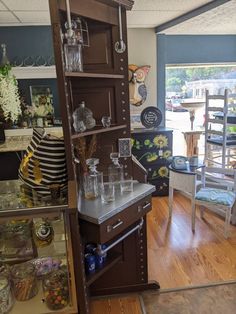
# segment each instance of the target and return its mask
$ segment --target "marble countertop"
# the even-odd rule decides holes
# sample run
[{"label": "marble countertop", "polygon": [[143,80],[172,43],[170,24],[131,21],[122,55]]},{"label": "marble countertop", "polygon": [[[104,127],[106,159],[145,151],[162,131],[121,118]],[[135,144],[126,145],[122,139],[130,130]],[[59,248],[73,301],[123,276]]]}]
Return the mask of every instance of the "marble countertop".
[{"label": "marble countertop", "polygon": [[96,200],[87,200],[81,197],[78,205],[79,211],[79,217],[84,220],[97,224],[100,224],[126,208],[132,205],[151,193],[155,191],[155,186],[149,184],[145,184],[136,182],[134,184],[134,188],[133,192],[127,192],[122,194],[117,192],[115,201],[107,204],[102,204],[101,198],[97,198]]},{"label": "marble countertop", "polygon": [[[30,142],[32,136],[33,130],[32,128],[29,128],[25,129],[13,129],[5,130],[6,141],[2,144],[0,144],[0,152],[10,152],[25,151],[28,146]],[[47,134],[51,134],[55,136],[61,137],[63,134],[62,128],[60,127],[52,127],[50,128],[45,128]]]}]

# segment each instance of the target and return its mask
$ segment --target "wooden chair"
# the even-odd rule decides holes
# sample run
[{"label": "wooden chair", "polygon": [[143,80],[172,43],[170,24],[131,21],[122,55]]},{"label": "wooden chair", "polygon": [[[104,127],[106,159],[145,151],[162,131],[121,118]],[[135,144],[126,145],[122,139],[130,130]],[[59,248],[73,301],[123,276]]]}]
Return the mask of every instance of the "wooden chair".
[{"label": "wooden chair", "polygon": [[200,205],[200,210],[201,218],[203,218],[204,208],[207,208],[225,217],[224,234],[225,238],[228,238],[229,234],[229,227],[231,219],[232,214],[232,210],[234,206],[236,197],[236,170],[232,169],[225,169],[210,167],[204,167],[201,172],[202,185],[200,189],[192,200],[193,205],[192,208],[192,218],[193,230],[195,230],[195,225],[196,205]]}]

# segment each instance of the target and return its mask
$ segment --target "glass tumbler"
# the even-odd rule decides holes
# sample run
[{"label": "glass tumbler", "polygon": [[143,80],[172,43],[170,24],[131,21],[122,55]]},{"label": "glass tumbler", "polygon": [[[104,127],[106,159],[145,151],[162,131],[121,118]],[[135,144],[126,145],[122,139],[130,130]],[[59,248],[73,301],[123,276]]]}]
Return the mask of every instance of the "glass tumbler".
[{"label": "glass tumbler", "polygon": [[111,202],[115,200],[115,188],[113,183],[109,182],[105,183],[103,183],[101,193],[101,198],[103,203],[107,203]]},{"label": "glass tumbler", "polygon": [[107,128],[111,126],[111,117],[109,116],[103,116],[101,120],[103,127],[106,127]]},{"label": "glass tumbler", "polygon": [[133,178],[130,176],[126,176],[125,179],[124,179],[120,182],[121,190],[122,193],[127,192],[132,192],[133,190]]},{"label": "glass tumbler", "polygon": [[99,194],[98,180],[98,176],[94,174],[85,174],[83,178],[84,194],[85,198],[89,200],[93,200],[97,198]]}]

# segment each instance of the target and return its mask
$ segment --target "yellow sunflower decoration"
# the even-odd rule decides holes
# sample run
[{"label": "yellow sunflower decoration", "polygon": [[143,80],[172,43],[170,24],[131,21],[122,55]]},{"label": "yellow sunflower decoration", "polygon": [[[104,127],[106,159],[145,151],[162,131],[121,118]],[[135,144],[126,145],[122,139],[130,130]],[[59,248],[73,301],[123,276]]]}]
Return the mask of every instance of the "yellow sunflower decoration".
[{"label": "yellow sunflower decoration", "polygon": [[170,150],[166,150],[165,152],[164,150],[163,157],[163,158],[168,159],[171,155],[171,151]]},{"label": "yellow sunflower decoration", "polygon": [[158,171],[159,176],[162,177],[168,177],[168,171],[167,167],[164,166],[160,167],[160,169]]},{"label": "yellow sunflower decoration", "polygon": [[154,145],[161,148],[169,146],[168,145],[168,138],[166,136],[162,135],[158,135],[154,137],[153,141]]}]

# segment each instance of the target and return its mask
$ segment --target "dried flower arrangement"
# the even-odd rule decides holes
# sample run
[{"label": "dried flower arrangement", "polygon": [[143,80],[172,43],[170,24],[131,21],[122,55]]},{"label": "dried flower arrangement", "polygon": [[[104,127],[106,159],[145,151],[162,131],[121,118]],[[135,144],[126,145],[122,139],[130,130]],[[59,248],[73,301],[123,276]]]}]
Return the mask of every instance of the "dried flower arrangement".
[{"label": "dried flower arrangement", "polygon": [[80,161],[82,169],[82,170],[84,173],[88,172],[88,167],[86,164],[86,160],[92,157],[93,154],[95,153],[97,145],[96,135],[94,134],[91,139],[88,145],[87,144],[85,137],[82,137],[78,139],[78,141],[75,146],[75,152],[76,156]]}]

